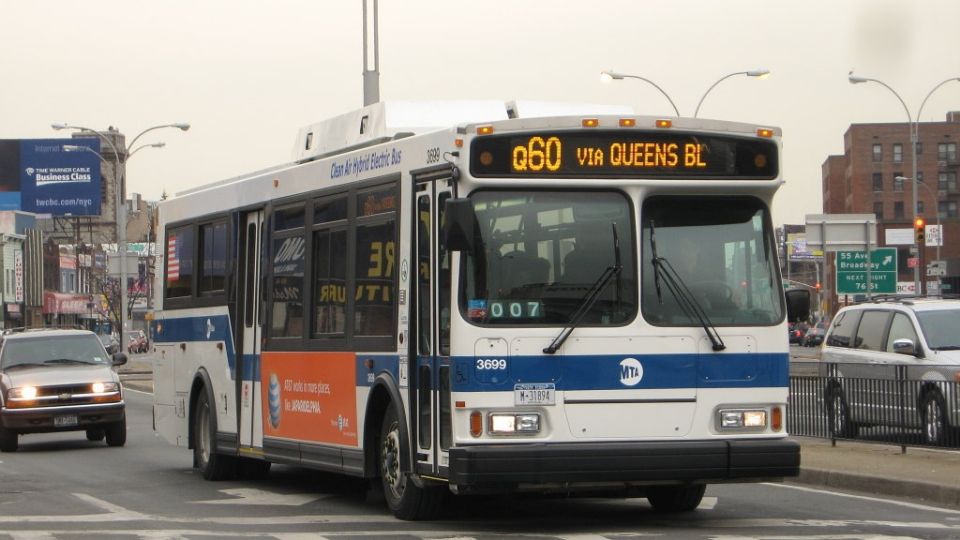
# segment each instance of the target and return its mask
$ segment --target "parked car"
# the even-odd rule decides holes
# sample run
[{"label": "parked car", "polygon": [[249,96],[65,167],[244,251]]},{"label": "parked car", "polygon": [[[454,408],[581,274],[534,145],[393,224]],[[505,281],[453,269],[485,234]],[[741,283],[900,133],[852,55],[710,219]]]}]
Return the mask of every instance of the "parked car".
[{"label": "parked car", "polygon": [[810,327],[807,331],[800,344],[805,347],[813,347],[820,346],[823,342],[826,330],[820,327]]},{"label": "parked car", "polygon": [[88,441],[105,440],[109,446],[124,446],[126,439],[125,407],[122,386],[114,367],[127,363],[126,353],[108,354],[95,333],[83,330],[59,330],[44,329],[4,335],[0,347],[0,452],[17,451],[19,437],[26,434],[65,431],[85,431]]},{"label": "parked car", "polygon": [[134,331],[131,331],[128,336],[128,353],[144,353],[148,351],[149,346],[147,338],[142,330],[138,330]]},{"label": "parked car", "polygon": [[824,396],[830,430],[837,437],[855,437],[861,427],[878,425],[920,429],[925,443],[943,445],[960,424],[960,397],[956,384],[960,379],[960,301],[932,299],[893,299],[845,307],[838,312],[827,332],[821,355],[827,377]]}]

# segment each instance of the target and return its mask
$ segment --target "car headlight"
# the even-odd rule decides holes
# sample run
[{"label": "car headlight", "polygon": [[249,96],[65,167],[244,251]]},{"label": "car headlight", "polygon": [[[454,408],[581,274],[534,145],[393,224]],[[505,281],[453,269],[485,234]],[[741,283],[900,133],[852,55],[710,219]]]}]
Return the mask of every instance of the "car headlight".
[{"label": "car headlight", "polygon": [[11,388],[8,392],[8,399],[27,400],[32,400],[36,398],[38,392],[36,387],[32,386],[26,386],[20,387]]},{"label": "car headlight", "polygon": [[115,392],[119,391],[119,384],[115,382],[94,382],[91,387],[92,393],[99,394]]}]

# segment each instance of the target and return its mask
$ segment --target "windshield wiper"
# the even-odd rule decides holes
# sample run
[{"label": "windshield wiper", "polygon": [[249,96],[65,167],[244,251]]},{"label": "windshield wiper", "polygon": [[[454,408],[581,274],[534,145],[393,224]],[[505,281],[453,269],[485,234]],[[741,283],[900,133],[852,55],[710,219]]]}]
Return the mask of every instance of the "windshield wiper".
[{"label": "windshield wiper", "polygon": [[88,364],[89,362],[84,361],[71,358],[57,358],[53,359],[49,359],[44,361],[45,364],[65,363],[69,363]]},{"label": "windshield wiper", "polygon": [[21,362],[23,363],[18,363],[0,366],[0,369],[4,370],[8,370],[16,368],[31,367],[51,367],[47,364],[34,363],[26,362]]},{"label": "windshield wiper", "polygon": [[587,291],[577,310],[571,318],[570,322],[543,352],[547,354],[555,354],[578,325],[580,321],[589,311],[614,276],[619,276],[622,270],[620,246],[619,239],[615,224],[611,224],[613,236],[615,265],[606,267],[600,276]]},{"label": "windshield wiper", "polygon": [[945,351],[960,350],[960,345],[945,345],[943,346],[931,347],[932,350],[939,351]]},{"label": "windshield wiper", "polygon": [[720,351],[726,348],[717,330],[708,317],[703,308],[678,274],[666,258],[657,256],[654,221],[650,221],[650,237],[652,260],[655,286],[659,303],[663,305],[660,283],[662,279],[680,307],[689,318],[697,320],[710,340],[714,351]]}]

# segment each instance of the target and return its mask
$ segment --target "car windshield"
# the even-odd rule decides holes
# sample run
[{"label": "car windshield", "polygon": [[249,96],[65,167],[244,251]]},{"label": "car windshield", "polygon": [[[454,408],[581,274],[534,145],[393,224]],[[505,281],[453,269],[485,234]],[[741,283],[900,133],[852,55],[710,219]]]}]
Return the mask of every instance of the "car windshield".
[{"label": "car windshield", "polygon": [[[635,238],[631,206],[626,196],[617,192],[552,191],[548,192],[482,191],[471,195],[477,220],[479,243],[474,253],[466,255],[466,271],[461,306],[467,319],[479,324],[563,326],[569,323],[595,285],[602,291],[580,322],[584,324],[624,324],[635,317],[637,306]],[[598,282],[608,268],[616,266],[618,259],[623,268],[601,288]]]},{"label": "car windshield", "polygon": [[111,362],[99,340],[93,334],[88,335],[50,336],[39,335],[15,339],[7,339],[0,357],[0,369],[7,369],[15,366],[34,365],[82,364],[105,365],[110,365]]},{"label": "car windshield", "polygon": [[916,315],[928,346],[932,349],[938,350],[960,349],[960,312],[960,308],[947,309],[930,311],[917,311]]},{"label": "car windshield", "polygon": [[646,199],[642,211],[642,312],[645,319],[658,326],[685,326],[698,325],[698,321],[686,310],[655,271],[653,264],[654,254],[672,268],[713,325],[773,325],[783,320],[783,295],[776,266],[777,252],[773,238],[769,212],[761,200],[749,197],[683,197],[659,196]]}]

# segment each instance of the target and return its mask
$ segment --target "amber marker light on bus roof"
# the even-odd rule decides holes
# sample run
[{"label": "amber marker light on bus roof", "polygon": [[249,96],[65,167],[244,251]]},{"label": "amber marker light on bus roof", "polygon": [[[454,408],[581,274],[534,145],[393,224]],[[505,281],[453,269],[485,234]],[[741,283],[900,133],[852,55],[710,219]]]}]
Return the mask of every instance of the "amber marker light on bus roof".
[{"label": "amber marker light on bus roof", "polygon": [[477,134],[480,135],[487,135],[491,134],[495,131],[494,130],[492,126],[479,126],[477,129]]},{"label": "amber marker light on bus roof", "polygon": [[598,127],[599,123],[599,120],[595,118],[586,118],[581,121],[582,127],[591,128]]},{"label": "amber marker light on bus roof", "polygon": [[667,119],[660,119],[655,122],[656,127],[661,128],[671,128],[672,126],[672,121]]},{"label": "amber marker light on bus roof", "polygon": [[619,120],[619,126],[622,127],[635,127],[636,123],[635,119],[629,118],[623,118]]},{"label": "amber marker light on bus roof", "polygon": [[460,148],[464,147],[463,146],[463,140],[462,138],[458,138],[454,140],[455,147]]},{"label": "amber marker light on bus roof", "polygon": [[772,129],[764,128],[759,128],[756,130],[756,134],[761,137],[769,138],[773,136],[774,133]]}]

